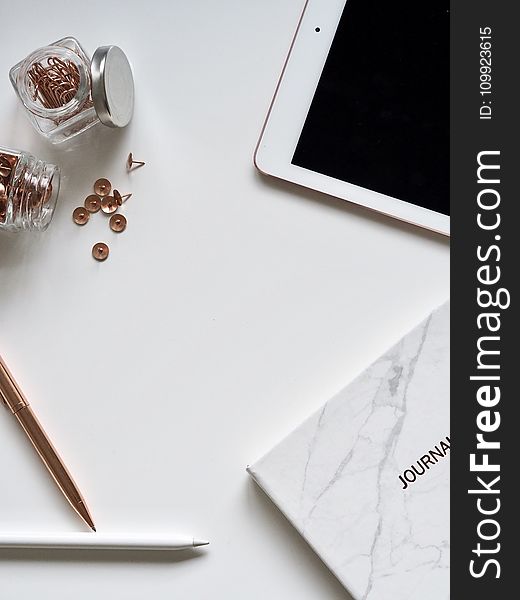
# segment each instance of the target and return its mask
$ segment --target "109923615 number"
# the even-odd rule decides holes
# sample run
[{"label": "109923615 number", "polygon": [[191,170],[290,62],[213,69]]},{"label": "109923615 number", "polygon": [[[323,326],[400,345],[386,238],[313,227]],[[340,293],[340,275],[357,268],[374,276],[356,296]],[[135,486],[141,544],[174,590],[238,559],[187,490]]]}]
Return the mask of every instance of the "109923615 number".
[{"label": "109923615 number", "polygon": [[479,89],[481,97],[480,115],[480,119],[491,119],[492,113],[491,103],[492,85],[492,31],[491,27],[480,27],[480,74]]}]

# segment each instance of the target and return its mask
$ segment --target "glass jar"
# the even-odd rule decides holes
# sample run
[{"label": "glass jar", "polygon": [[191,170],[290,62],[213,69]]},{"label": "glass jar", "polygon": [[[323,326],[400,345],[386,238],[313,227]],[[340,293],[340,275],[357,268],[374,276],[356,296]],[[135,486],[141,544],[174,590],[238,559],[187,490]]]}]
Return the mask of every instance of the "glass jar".
[{"label": "glass jar", "polygon": [[76,38],[67,37],[34,51],[10,70],[10,80],[36,130],[54,143],[62,142],[83,132],[100,122],[111,127],[124,127],[131,121],[134,104],[134,88],[132,71],[126,55],[116,46],[98,47],[91,60]]},{"label": "glass jar", "polygon": [[48,227],[53,215],[59,191],[60,181],[60,173],[57,166],[38,159],[29,153],[0,147],[0,230],[15,231],[22,231],[26,230],[43,231]]}]

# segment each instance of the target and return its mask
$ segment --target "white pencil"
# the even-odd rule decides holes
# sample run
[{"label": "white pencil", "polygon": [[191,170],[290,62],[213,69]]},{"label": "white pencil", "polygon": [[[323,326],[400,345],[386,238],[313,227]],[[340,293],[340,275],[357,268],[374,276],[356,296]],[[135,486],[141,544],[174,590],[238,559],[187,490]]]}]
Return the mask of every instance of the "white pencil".
[{"label": "white pencil", "polygon": [[208,545],[210,542],[190,537],[186,537],[171,535],[136,535],[92,533],[36,534],[0,533],[0,549],[54,549],[81,550],[85,549],[98,550],[131,550],[162,551],[183,550]]}]

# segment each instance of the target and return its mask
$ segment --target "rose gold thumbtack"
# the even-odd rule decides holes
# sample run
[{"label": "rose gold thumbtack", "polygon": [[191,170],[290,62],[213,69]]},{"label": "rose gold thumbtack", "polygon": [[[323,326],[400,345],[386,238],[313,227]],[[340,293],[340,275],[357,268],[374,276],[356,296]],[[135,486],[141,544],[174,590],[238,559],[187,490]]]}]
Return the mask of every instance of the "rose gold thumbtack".
[{"label": "rose gold thumbtack", "polygon": [[73,220],[76,224],[81,226],[86,224],[89,220],[90,214],[85,207],[77,207],[73,212]]},{"label": "rose gold thumbtack", "polygon": [[118,208],[118,204],[116,200],[113,196],[106,196],[101,199],[101,210],[106,214],[111,214],[115,212]]},{"label": "rose gold thumbtack", "polygon": [[109,254],[109,248],[107,244],[100,242],[94,245],[92,249],[92,255],[94,259],[101,262],[107,259]]},{"label": "rose gold thumbtack", "polygon": [[110,181],[104,178],[99,178],[94,184],[94,191],[97,195],[102,197],[107,196],[110,192],[112,188]]},{"label": "rose gold thumbtack", "polygon": [[127,220],[124,215],[118,213],[111,216],[109,223],[110,229],[117,233],[123,232],[126,228],[127,224]]},{"label": "rose gold thumbtack", "polygon": [[99,211],[101,207],[101,202],[100,197],[95,194],[91,194],[93,195],[90,195],[85,199],[84,204],[85,208],[87,209],[89,213],[95,213]]},{"label": "rose gold thumbtack", "polygon": [[121,195],[119,191],[115,188],[113,191],[114,200],[115,199],[118,205],[119,206],[120,206],[128,199],[133,195],[130,193],[125,195]]},{"label": "rose gold thumbtack", "polygon": [[[145,165],[145,161],[138,161],[134,160],[133,155],[132,153],[129,153],[126,164],[128,172],[134,168],[138,168]],[[133,166],[136,165],[136,167]]]}]

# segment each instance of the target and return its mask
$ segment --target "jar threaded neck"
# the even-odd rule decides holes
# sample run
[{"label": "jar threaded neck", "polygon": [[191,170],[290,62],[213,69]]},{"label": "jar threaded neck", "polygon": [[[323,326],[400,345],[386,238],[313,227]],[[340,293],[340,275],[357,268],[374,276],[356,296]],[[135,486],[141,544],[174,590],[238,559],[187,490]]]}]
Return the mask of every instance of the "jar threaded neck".
[{"label": "jar threaded neck", "polygon": [[7,205],[3,222],[0,227],[12,231],[44,231],[48,226],[52,218],[59,190],[59,172],[56,166],[39,159],[28,153],[22,153],[18,160],[6,190]]}]

